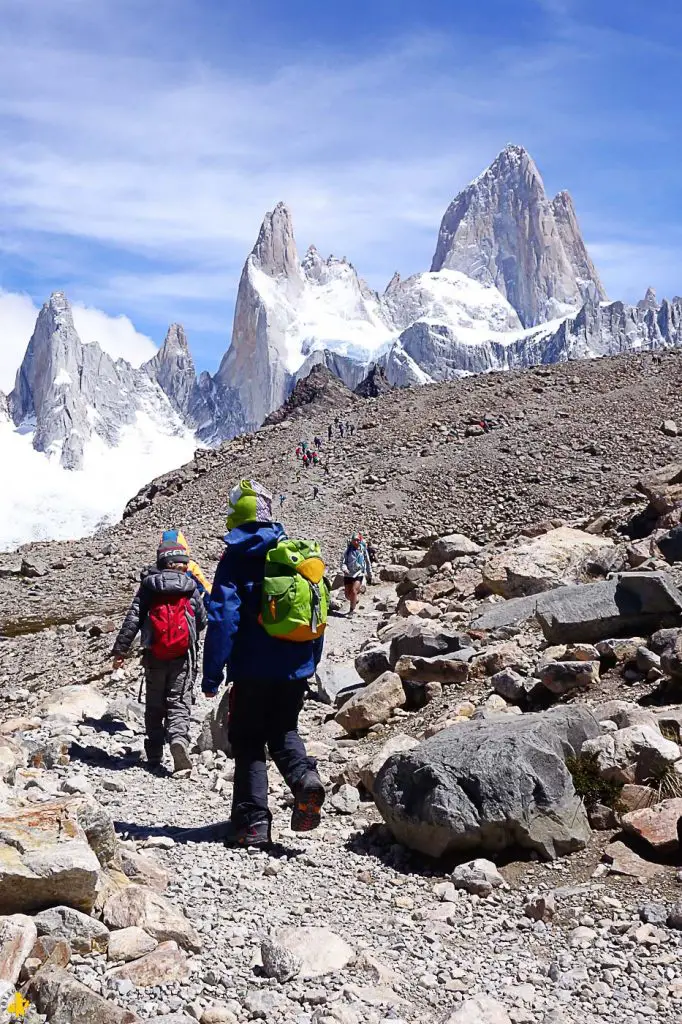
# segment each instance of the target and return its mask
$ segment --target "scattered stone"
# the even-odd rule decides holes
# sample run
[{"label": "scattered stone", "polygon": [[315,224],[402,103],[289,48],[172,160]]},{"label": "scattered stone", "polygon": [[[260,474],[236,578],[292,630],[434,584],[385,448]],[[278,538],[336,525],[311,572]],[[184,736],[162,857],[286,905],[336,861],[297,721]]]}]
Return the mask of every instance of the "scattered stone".
[{"label": "scattered stone", "polygon": [[120,929],[134,926],[141,928],[160,942],[174,941],[184,948],[197,953],[201,948],[201,939],[189,921],[167,899],[156,892],[138,885],[130,885],[110,897],[104,905],[103,920],[110,929]]},{"label": "scattered stone", "polygon": [[670,437],[677,437],[679,432],[676,422],[671,419],[665,419],[662,423],[660,428],[663,434]]},{"label": "scattered stone", "polygon": [[475,651],[471,648],[464,651],[458,651],[446,656],[422,657],[405,655],[399,658],[395,666],[395,671],[403,680],[428,683],[436,681],[446,685],[464,683],[469,675],[468,661]]},{"label": "scattered stone", "polygon": [[512,1024],[511,1018],[501,1003],[488,996],[477,996],[473,998],[465,1000],[460,1007],[449,1016],[444,1024]]},{"label": "scattered stone", "polygon": [[355,952],[340,936],[325,927],[289,927],[275,933],[272,937],[275,943],[286,950],[300,961],[299,977],[304,980],[335,973],[344,969],[355,958]]},{"label": "scattered stone", "polygon": [[106,976],[109,981],[129,980],[137,988],[164,985],[174,981],[182,981],[188,978],[190,973],[186,956],[174,941],[167,941],[161,943],[153,950],[140,958],[109,970]]},{"label": "scattered stone", "polygon": [[133,926],[109,933],[108,959],[115,962],[121,961],[126,962],[138,959],[153,951],[158,945],[157,940],[138,927]]},{"label": "scattered stone", "polygon": [[338,724],[351,733],[365,730],[376,724],[387,722],[393,711],[405,703],[405,694],[400,676],[393,672],[386,672],[350,699],[337,713],[335,717]]},{"label": "scattered stone", "polygon": [[483,858],[479,858],[470,862],[459,865],[455,868],[451,876],[454,886],[459,889],[464,889],[471,894],[486,897],[490,895],[495,888],[506,887],[506,883],[494,863]]},{"label": "scattered stone", "polygon": [[21,914],[0,917],[0,982],[17,983],[24,963],[31,953],[37,937],[37,929],[31,918]]},{"label": "scattered stone", "polygon": [[548,893],[537,897],[527,903],[524,907],[524,915],[534,921],[541,921],[547,923],[553,919],[556,909],[555,898],[553,893]]},{"label": "scattered stone", "polygon": [[682,798],[671,798],[650,807],[629,812],[621,816],[621,823],[626,832],[635,835],[661,854],[672,853],[679,849],[678,823],[682,817]]},{"label": "scattered stone", "polygon": [[34,579],[46,576],[49,572],[48,566],[39,558],[33,555],[24,555],[21,561],[20,572],[23,577]]},{"label": "scattered stone", "polygon": [[526,681],[524,677],[510,668],[505,668],[493,675],[491,679],[491,684],[495,693],[511,703],[517,703],[523,700],[526,695]]},{"label": "scattered stone", "polygon": [[168,872],[151,857],[129,849],[123,848],[120,853],[123,872],[130,880],[138,884],[149,887],[161,892],[167,889],[169,882]]},{"label": "scattered stone", "polygon": [[649,862],[643,859],[622,842],[618,840],[610,844],[604,852],[604,861],[608,864],[610,873],[623,875],[643,880],[655,878],[665,873],[665,866]]},{"label": "scattered stone", "polygon": [[436,540],[429,548],[423,560],[425,566],[434,565],[439,567],[460,557],[477,554],[481,551],[480,546],[462,534],[450,534]]},{"label": "scattered stone", "polygon": [[585,755],[595,755],[599,769],[604,778],[618,782],[643,784],[661,776],[680,759],[681,751],[677,744],[665,739],[657,729],[646,725],[635,725],[588,740],[583,746],[581,753]]},{"label": "scattered stone", "polygon": [[289,981],[298,975],[304,963],[296,953],[270,938],[265,938],[261,944],[261,955],[264,973],[268,978],[274,978],[281,983]]},{"label": "scattered stone", "polygon": [[541,680],[542,684],[552,693],[556,696],[564,696],[580,689],[590,689],[598,684],[600,676],[600,661],[578,661],[551,662],[542,669]]},{"label": "scattered stone", "polygon": [[346,815],[352,815],[358,811],[360,804],[360,793],[355,787],[345,784],[340,787],[338,791],[332,794],[330,801],[333,808],[340,813]]}]

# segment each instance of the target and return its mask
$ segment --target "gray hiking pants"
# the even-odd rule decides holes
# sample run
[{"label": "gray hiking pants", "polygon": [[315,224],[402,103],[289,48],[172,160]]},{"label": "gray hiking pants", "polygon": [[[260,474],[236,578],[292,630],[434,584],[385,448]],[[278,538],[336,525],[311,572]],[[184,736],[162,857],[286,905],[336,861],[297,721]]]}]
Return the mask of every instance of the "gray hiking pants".
[{"label": "gray hiking pants", "polygon": [[145,708],[146,747],[148,755],[157,756],[161,755],[165,741],[171,742],[177,739],[189,741],[190,721],[194,675],[192,663],[189,657],[165,661],[155,658],[147,652],[145,658],[146,701]]}]

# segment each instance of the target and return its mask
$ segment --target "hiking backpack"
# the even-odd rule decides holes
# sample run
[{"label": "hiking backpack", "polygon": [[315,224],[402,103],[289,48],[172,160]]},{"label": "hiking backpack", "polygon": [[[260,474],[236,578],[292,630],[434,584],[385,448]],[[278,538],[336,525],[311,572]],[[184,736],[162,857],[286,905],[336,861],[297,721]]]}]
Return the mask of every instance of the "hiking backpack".
[{"label": "hiking backpack", "polygon": [[325,567],[319,543],[315,541],[283,539],[266,553],[260,616],[259,620],[269,635],[280,639],[297,642],[306,642],[319,638],[326,628],[329,604],[329,587],[324,577]]},{"label": "hiking backpack", "polygon": [[148,614],[148,619],[151,630],[151,643],[148,649],[154,657],[164,661],[181,658],[187,655],[193,643],[194,635],[194,613],[190,599],[186,594],[169,594],[159,598],[153,602]]}]

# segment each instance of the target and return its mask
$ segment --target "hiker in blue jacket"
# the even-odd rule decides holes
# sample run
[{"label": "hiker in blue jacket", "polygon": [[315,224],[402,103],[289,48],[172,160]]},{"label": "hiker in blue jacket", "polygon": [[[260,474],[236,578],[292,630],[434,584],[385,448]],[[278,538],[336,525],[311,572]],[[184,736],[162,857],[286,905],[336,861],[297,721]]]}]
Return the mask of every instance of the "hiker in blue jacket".
[{"label": "hiker in blue jacket", "polygon": [[286,536],[282,525],[272,521],[272,497],[257,482],[244,480],[231,491],[225,551],[217,568],[209,604],[208,625],[204,650],[202,691],[209,697],[215,697],[227,668],[227,679],[232,681],[228,733],[235,764],[230,833],[226,841],[231,845],[267,847],[271,840],[271,815],[268,808],[266,747],[295,797],[291,826],[293,831],[308,831],[318,826],[325,792],[313,758],[308,757],[297,727],[309,679],[314,676],[322,651],[323,638],[307,642],[290,642],[269,635],[259,621],[266,552]]}]

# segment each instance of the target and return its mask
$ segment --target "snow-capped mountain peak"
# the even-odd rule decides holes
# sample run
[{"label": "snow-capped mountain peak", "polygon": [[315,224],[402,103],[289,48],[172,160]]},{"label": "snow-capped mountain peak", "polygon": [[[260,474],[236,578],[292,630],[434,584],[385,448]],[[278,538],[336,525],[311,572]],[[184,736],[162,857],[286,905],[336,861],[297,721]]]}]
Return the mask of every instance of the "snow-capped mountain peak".
[{"label": "snow-capped mountain peak", "polygon": [[600,299],[605,299],[604,290],[582,240],[572,202],[567,192],[560,192],[553,201],[548,198],[539,171],[529,154],[520,146],[508,145],[479,177],[455,197],[444,215],[431,270],[455,269],[483,283],[497,287],[516,310],[524,326],[532,326],[575,311],[582,305],[586,289],[591,288]]}]

